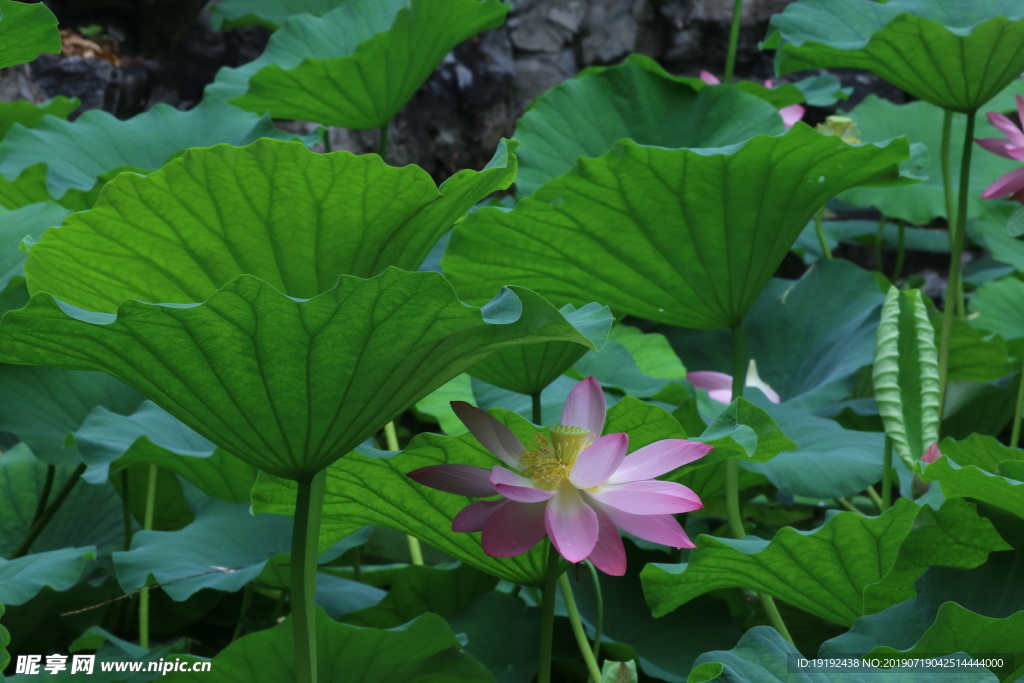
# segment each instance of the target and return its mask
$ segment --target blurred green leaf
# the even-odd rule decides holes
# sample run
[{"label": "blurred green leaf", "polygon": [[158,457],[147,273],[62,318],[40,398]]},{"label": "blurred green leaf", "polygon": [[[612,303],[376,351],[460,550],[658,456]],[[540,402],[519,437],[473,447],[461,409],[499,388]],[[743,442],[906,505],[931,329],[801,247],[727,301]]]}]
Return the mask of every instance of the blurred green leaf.
[{"label": "blurred green leaf", "polygon": [[24,3],[11,0],[0,0],[0,68],[31,62],[41,53],[59,53],[61,49],[61,39],[57,29],[57,20],[53,13],[42,3]]}]

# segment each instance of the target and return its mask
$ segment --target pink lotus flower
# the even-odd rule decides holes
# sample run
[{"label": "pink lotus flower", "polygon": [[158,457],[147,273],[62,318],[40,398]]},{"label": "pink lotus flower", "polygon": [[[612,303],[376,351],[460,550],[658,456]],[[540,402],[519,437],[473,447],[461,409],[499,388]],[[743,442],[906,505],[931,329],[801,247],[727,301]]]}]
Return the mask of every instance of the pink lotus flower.
[{"label": "pink lotus flower", "polygon": [[[724,373],[709,371],[688,372],[685,378],[696,387],[707,390],[712,399],[729,404],[732,400],[732,376]],[[781,403],[780,395],[759,377],[755,361],[751,359],[745,381],[745,386],[759,388],[772,403]]]},{"label": "pink lotus flower", "polygon": [[934,462],[943,455],[940,450],[937,443],[933,442],[926,450],[920,458],[921,462],[927,463],[929,464]]},{"label": "pink lotus flower", "polygon": [[[1006,158],[1024,162],[1024,131],[1016,125],[1007,117],[998,113],[991,112],[987,114],[991,123],[1005,135],[1006,139],[993,138],[977,139],[976,142],[985,149]],[[1012,200],[1024,202],[1024,167],[1003,175],[988,187],[982,195],[983,200],[1009,195]],[[1018,115],[1024,122],[1024,97],[1016,95]]]},{"label": "pink lotus flower", "polygon": [[462,401],[451,402],[455,413],[481,444],[509,467],[497,465],[491,469],[466,465],[434,465],[407,474],[418,483],[443,491],[471,497],[502,496],[498,499],[473,502],[461,511],[452,522],[453,532],[482,532],[483,550],[492,557],[511,557],[527,552],[547,536],[564,559],[576,563],[588,558],[601,570],[614,576],[626,573],[626,555],[618,528],[649,541],[678,548],[694,546],[673,514],[697,510],[704,506],[696,494],[681,484],[653,479],[705,456],[713,447],[676,438],[652,443],[627,456],[628,436],[622,433],[602,435],[607,407],[600,384],[591,376],[574,386],[564,406],[560,424],[549,429],[550,439],[539,432],[528,449],[509,428],[487,413]]},{"label": "pink lotus flower", "polygon": [[[793,104],[778,110],[779,113],[787,129],[791,128],[794,124],[802,119],[806,110],[801,104]],[[711,85],[717,85],[721,83],[720,78],[705,70],[700,72],[700,79]],[[770,89],[774,87],[772,80],[764,80],[764,86]]]}]

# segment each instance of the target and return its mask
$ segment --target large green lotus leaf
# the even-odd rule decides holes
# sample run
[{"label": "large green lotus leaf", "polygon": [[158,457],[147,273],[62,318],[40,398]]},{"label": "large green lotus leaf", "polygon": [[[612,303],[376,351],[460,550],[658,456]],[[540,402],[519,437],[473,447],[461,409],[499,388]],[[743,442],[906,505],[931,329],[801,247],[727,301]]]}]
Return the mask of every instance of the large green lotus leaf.
[{"label": "large green lotus leaf", "polygon": [[[946,213],[941,164],[941,141],[944,113],[941,108],[923,101],[898,104],[874,95],[870,95],[847,115],[856,122],[860,139],[867,141],[879,141],[905,134],[912,143],[922,143],[928,147],[930,161],[927,178],[918,184],[887,188],[855,188],[840,194],[843,201],[857,207],[875,207],[887,216],[907,221],[914,225],[926,225],[936,218],[946,218]],[[979,198],[985,188],[1002,175],[1019,167],[1019,163],[979,149],[971,158],[970,191],[968,197],[968,218],[973,221],[992,205],[992,201]],[[958,188],[961,160],[959,152],[966,129],[966,116],[958,114],[953,117],[951,136],[956,153],[951,153],[951,170],[954,186]],[[1003,135],[982,115],[976,121],[974,138],[999,138]],[[1024,82],[1010,84],[1006,91],[1024,94]],[[982,111],[1001,111],[993,101],[984,107]],[[914,121],[912,126],[907,126],[907,121]]]},{"label": "large green lotus leaf", "polygon": [[649,564],[641,574],[647,599],[656,617],[663,615],[699,596],[719,588],[741,587],[762,591],[819,617],[848,626],[864,613],[864,588],[886,577],[896,561],[901,547],[921,509],[908,499],[901,498],[884,514],[877,517],[866,517],[858,513],[840,512],[829,518],[824,525],[811,531],[801,531],[791,527],[782,527],[770,541],[752,537],[740,540],[701,535],[696,540],[697,548],[690,553],[689,562],[675,565]]},{"label": "large green lotus leaf", "polygon": [[881,580],[864,588],[864,607],[866,613],[875,613],[916,596],[914,582],[930,566],[938,565],[970,569],[982,565],[993,551],[1008,550],[1012,547],[1002,539],[991,522],[977,513],[974,505],[962,499],[945,500],[937,511],[926,505],[922,507],[909,534],[901,545],[893,567]]},{"label": "large green lotus leaf", "polygon": [[[472,367],[468,372],[472,376],[499,387],[518,393],[531,395],[539,393],[567,370],[588,351],[585,346],[569,342],[554,342],[527,346],[513,347],[496,353]],[[560,310],[567,320],[591,341],[594,348],[600,350],[604,345],[614,320],[608,308],[595,303],[577,310],[569,304]]]},{"label": "large green lotus leaf", "polygon": [[522,599],[497,591],[492,591],[485,594],[448,619],[451,628],[457,633],[465,633],[470,641],[464,646],[466,652],[486,666],[494,675],[497,683],[532,683],[538,669],[536,653],[540,640],[540,607],[529,607]]},{"label": "large green lotus leaf", "polygon": [[[113,549],[123,547],[123,519],[121,499],[111,485],[92,485],[79,481],[29,550],[36,552],[56,550],[71,546],[93,546],[100,556],[108,555]],[[24,443],[18,443],[0,457],[0,556],[9,556],[28,534],[44,487],[48,466],[36,458]],[[55,467],[50,502],[71,475],[71,467]]]},{"label": "large green lotus leaf", "polygon": [[0,102],[0,141],[16,122],[30,128],[36,125],[44,116],[49,115],[66,120],[71,113],[81,104],[77,98],[70,98],[59,96],[38,104],[27,100],[18,100],[10,102]]},{"label": "large green lotus leaf", "polygon": [[997,202],[977,220],[968,224],[968,236],[986,248],[991,252],[993,259],[1011,266],[1018,271],[1024,272],[1024,238],[1012,236],[1008,228],[1008,223],[1012,214],[1019,208],[1020,203],[1009,201]]},{"label": "large green lotus leaf", "polygon": [[[405,625],[390,630],[363,628],[334,621],[321,609],[316,610],[318,680],[324,683],[490,683],[494,678],[481,664],[464,653],[459,640],[442,618],[432,614],[426,614]],[[291,618],[273,628],[253,633],[230,644],[212,660],[212,668],[223,683],[251,683],[293,680],[294,648]],[[203,682],[209,678],[209,673],[173,673],[165,679],[170,683]],[[199,661],[196,657],[186,656],[183,660]]]},{"label": "large green lotus leaf", "polygon": [[461,171],[438,188],[420,167],[391,168],[375,155],[357,156],[347,152],[317,155],[298,142],[261,140],[242,148],[223,145],[190,151],[149,176],[124,174],[107,184],[93,210],[73,214],[60,228],[48,231],[30,251],[26,268],[30,291],[51,293],[64,301],[89,310],[113,312],[122,301],[134,299],[158,303],[188,303],[205,301],[229,281],[244,273],[255,275],[290,297],[311,298],[334,287],[340,274],[371,278],[390,266],[415,271],[439,237],[479,199],[510,184],[515,176],[514,144],[502,142],[491,164],[483,172]]},{"label": "large green lotus leaf", "polygon": [[11,66],[33,61],[41,53],[59,53],[62,47],[61,38],[57,30],[57,20],[53,13],[42,3],[25,3],[8,0],[0,0],[0,68]]},{"label": "large green lotus leaf", "polygon": [[47,586],[56,591],[63,591],[77,584],[88,561],[96,556],[95,547],[68,547],[63,549],[27,555],[13,560],[0,559],[0,602],[9,606],[24,604]]},{"label": "large green lotus leaf", "polygon": [[[298,16],[287,22],[261,57],[230,78],[237,84],[247,83],[230,103],[249,111],[269,114],[274,118],[302,120],[349,128],[376,129],[388,124],[454,47],[477,33],[500,26],[509,8],[497,0],[354,0],[319,18],[311,15]],[[210,93],[226,94],[228,87]]]},{"label": "large green lotus leaf", "polygon": [[899,163],[909,154],[906,140],[895,140],[884,146],[852,146],[798,123],[781,137],[759,136],[739,146],[714,150],[673,150],[641,146],[626,140],[598,159],[581,158],[572,171],[546,184],[510,211],[484,207],[457,225],[443,261],[444,270],[459,292],[470,301],[486,300],[487,290],[508,283],[526,283],[558,305],[585,303],[595,298],[611,306],[614,312],[697,329],[729,327],[740,322],[816,210],[836,193],[855,185],[897,182]]},{"label": "large green lotus leaf", "polygon": [[[706,653],[699,658],[687,681],[691,683],[706,683],[714,680],[723,683],[929,683],[935,680],[935,670],[906,668],[896,671],[885,669],[872,669],[853,672],[844,667],[824,668],[793,672],[790,667],[796,660],[807,658],[776,631],[768,626],[759,626],[747,631],[733,650]],[[942,680],[951,683],[995,683],[998,679],[986,669],[979,670],[974,667],[942,668]]]},{"label": "large green lotus leaf", "polygon": [[34,367],[0,364],[0,430],[12,433],[29,446],[38,458],[46,462],[63,465],[75,465],[82,459],[75,445],[67,442],[67,435],[78,429],[97,406],[105,406],[108,410],[122,414],[132,413],[144,399],[139,393],[114,378],[99,372],[83,372],[44,367]]},{"label": "large green lotus leaf", "polygon": [[[523,144],[520,152],[521,168],[516,181],[517,196],[524,197],[552,179],[569,171],[580,157],[598,157],[609,151],[617,141],[628,138],[639,144],[671,148],[721,147],[741,142],[759,134],[778,134],[786,130],[775,107],[758,97],[727,85],[710,87],[698,79],[680,79],[670,75],[648,57],[633,55],[619,65],[586,70],[542,94],[516,123],[515,138]],[[692,86],[687,80],[696,80],[701,87]]]},{"label": "large green lotus leaf", "polygon": [[[946,498],[967,497],[988,503],[1024,518],[1024,481],[1000,475],[1008,469],[1000,467],[1004,464],[1024,461],[1024,450],[1010,448],[999,443],[994,437],[975,434],[961,441],[943,440],[940,445],[940,450],[945,456],[921,468],[921,478],[927,482],[939,482]],[[1020,476],[1012,464],[1009,469]]]},{"label": "large green lotus leaf", "polygon": [[[938,567],[929,568],[916,583],[917,597],[858,620],[849,632],[826,642],[821,649],[821,656],[837,653],[887,655],[907,652],[911,657],[963,652],[979,658],[1002,655],[1006,665],[996,670],[1003,679],[1021,664],[1024,648],[1024,597],[1022,575],[1024,564],[1020,552],[999,552],[992,554],[984,565],[973,569]],[[1005,662],[1007,654],[1017,661]]]},{"label": "large green lotus leaf", "polygon": [[23,265],[26,259],[26,253],[19,248],[21,241],[27,237],[32,243],[41,236],[46,229],[52,226],[60,225],[69,212],[66,208],[50,201],[32,204],[10,211],[0,210],[0,289],[5,288],[13,278],[23,276]]},{"label": "large green lotus leaf", "polygon": [[386,597],[375,606],[347,614],[342,620],[346,623],[371,628],[395,628],[429,612],[447,618],[452,617],[476,598],[494,589],[498,580],[468,565],[463,564],[448,567],[431,567],[419,565],[409,565],[397,574]]},{"label": "large green lotus leaf", "polygon": [[98,406],[71,436],[88,468],[83,474],[84,480],[96,483],[106,481],[110,476],[134,465],[156,465],[189,481],[209,496],[235,503],[247,502],[256,477],[255,468],[223,451],[153,403],[145,400],[132,415],[122,415]]},{"label": "large green lotus leaf", "polygon": [[110,113],[97,109],[87,111],[72,123],[48,116],[32,128],[16,125],[6,136],[0,149],[0,172],[10,181],[29,167],[46,161],[48,192],[56,200],[61,200],[70,189],[91,190],[100,176],[107,172],[129,166],[150,171],[160,168],[170,159],[191,147],[205,147],[221,143],[243,145],[263,137],[291,140],[299,136],[275,129],[269,117],[252,114],[218,102],[209,102],[185,112],[162,104],[127,120],[119,120]]},{"label": "large green lotus leaf", "polygon": [[943,417],[939,436],[964,440],[973,433],[999,436],[1011,422],[1016,402],[1021,375],[1017,374],[1010,377],[987,383],[960,380],[948,382]]},{"label": "large green lotus leaf", "polygon": [[801,0],[772,18],[766,47],[777,48],[776,69],[780,75],[811,68],[857,68],[869,70],[914,96],[952,111],[971,112],[987,102],[1024,71],[1024,52],[1019,49],[1024,36],[1024,8],[1015,0],[892,0],[884,4],[869,0]]},{"label": "large green lotus leaf", "polygon": [[798,407],[778,406],[762,400],[761,405],[789,438],[796,442],[797,447],[765,463],[743,462],[742,468],[764,475],[780,490],[802,496],[817,498],[830,498],[855,495],[882,478],[884,441],[884,434],[846,429],[832,420],[816,416]]},{"label": "large green lotus leaf", "polygon": [[201,305],[153,305],[135,301],[123,302],[116,315],[77,310],[45,294],[36,295],[23,310],[8,312],[0,326],[0,359],[8,362],[103,370],[132,386],[207,439],[255,467],[286,478],[308,478],[348,452],[425,395],[492,352],[511,345],[556,341],[589,343],[551,304],[527,289],[506,289],[482,311],[462,304],[441,274],[410,273],[391,268],[369,280],[343,275],[334,289],[306,301],[288,297],[252,275],[239,276]]},{"label": "large green lotus leaf", "polygon": [[[17,209],[28,205],[52,201],[47,184],[47,165],[44,161],[27,167],[13,180],[9,180],[0,174],[0,205],[7,209]],[[72,198],[72,192],[67,192],[61,201]]]},{"label": "large green lotus leaf", "polygon": [[239,590],[261,573],[269,560],[276,555],[289,550],[291,542],[291,519],[276,515],[251,515],[248,504],[233,504],[211,498],[197,512],[195,521],[180,531],[139,531],[134,534],[130,551],[113,553],[113,564],[121,586],[127,593],[144,586],[151,574],[173,600],[184,601],[203,588],[232,592]]},{"label": "large green lotus leaf", "polygon": [[[872,363],[878,317],[884,296],[871,273],[848,261],[833,258],[817,264],[797,280],[772,279],[744,317],[741,329],[749,357],[756,361],[759,376],[776,391],[784,402],[809,409],[832,405],[854,391],[858,369]],[[687,330],[660,327],[689,370],[709,370],[732,372],[732,345],[728,332]],[[834,295],[839,291],[845,293],[841,298]]]},{"label": "large green lotus leaf", "polygon": [[643,398],[658,398],[673,404],[672,393],[686,392],[680,381],[686,378],[686,370],[665,335],[655,332],[646,333],[635,327],[620,324],[613,328],[609,336],[609,340],[601,350],[586,352],[574,366],[574,372],[584,376],[595,376],[605,387],[609,387],[628,395]]},{"label": "large green lotus leaf", "polygon": [[971,314],[968,319],[975,327],[999,334],[1009,340],[1024,336],[1024,316],[1020,315],[1024,307],[1024,280],[1011,276],[983,284],[970,299],[969,308]]},{"label": "large green lotus leaf", "polygon": [[[959,318],[954,318],[951,331],[947,378],[952,381],[963,380],[977,382],[987,382],[1004,377],[1017,369],[1016,364],[1011,361],[1012,357],[1007,343],[999,334],[991,335]],[[937,331],[941,330],[941,314],[935,311],[931,317],[932,326]]]},{"label": "large green lotus leaf", "polygon": [[349,0],[226,0],[209,8],[211,23],[215,29],[221,30],[250,25],[260,25],[275,30],[292,17],[301,14],[310,14],[316,16],[321,16],[347,3]]}]

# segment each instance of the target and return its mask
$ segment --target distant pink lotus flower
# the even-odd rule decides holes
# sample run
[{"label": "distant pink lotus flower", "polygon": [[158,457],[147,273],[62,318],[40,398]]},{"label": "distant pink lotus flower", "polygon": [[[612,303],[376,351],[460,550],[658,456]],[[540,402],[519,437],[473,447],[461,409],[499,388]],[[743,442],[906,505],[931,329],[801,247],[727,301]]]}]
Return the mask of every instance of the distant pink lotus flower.
[{"label": "distant pink lotus flower", "polygon": [[940,451],[937,443],[933,442],[922,455],[920,459],[921,461],[929,464],[934,462],[940,458],[943,454]]},{"label": "distant pink lotus flower", "polygon": [[[732,400],[732,376],[724,373],[709,371],[688,372],[685,378],[696,387],[707,390],[712,399],[729,404]],[[760,378],[758,374],[755,360],[751,359],[745,381],[745,386],[759,388],[772,403],[781,403],[780,395]]]},{"label": "distant pink lotus flower", "polygon": [[547,536],[564,559],[576,563],[588,558],[602,571],[613,576],[626,573],[626,555],[618,528],[649,541],[678,548],[694,546],[673,514],[697,510],[704,506],[696,494],[681,484],[653,479],[705,456],[713,448],[707,444],[672,438],[650,444],[627,456],[628,436],[622,433],[602,435],[607,407],[600,384],[591,376],[576,384],[564,405],[560,424],[549,429],[550,439],[538,432],[528,450],[511,430],[486,412],[459,400],[451,403],[456,414],[480,443],[512,470],[498,465],[490,469],[467,465],[436,465],[409,472],[408,477],[431,488],[469,497],[502,496],[498,499],[473,502],[461,511],[452,522],[453,532],[482,532],[482,547],[489,556],[512,557],[527,552]]},{"label": "distant pink lotus flower", "polygon": [[[985,149],[1006,158],[1024,162],[1024,131],[1016,125],[1007,117],[998,113],[991,112],[986,115],[992,124],[1005,135],[1006,139],[993,138],[977,139],[976,142]],[[1003,175],[988,187],[982,195],[983,200],[1009,195],[1012,200],[1024,202],[1024,167]],[[1016,95],[1018,115],[1024,122],[1024,97]]]},{"label": "distant pink lotus flower", "polygon": [[[943,455],[939,449],[938,444],[934,442],[925,450],[919,461],[929,464],[933,463]],[[915,473],[911,488],[916,496],[921,496],[928,492],[930,488],[930,483],[923,481],[919,475]]]},{"label": "distant pink lotus flower", "polygon": [[[787,129],[791,128],[795,123],[802,120],[806,110],[801,104],[793,104],[778,110],[779,113]],[[700,72],[700,79],[711,85],[717,85],[721,83],[720,78],[705,70]],[[773,81],[769,79],[764,81],[764,86],[768,88],[773,88]]]}]

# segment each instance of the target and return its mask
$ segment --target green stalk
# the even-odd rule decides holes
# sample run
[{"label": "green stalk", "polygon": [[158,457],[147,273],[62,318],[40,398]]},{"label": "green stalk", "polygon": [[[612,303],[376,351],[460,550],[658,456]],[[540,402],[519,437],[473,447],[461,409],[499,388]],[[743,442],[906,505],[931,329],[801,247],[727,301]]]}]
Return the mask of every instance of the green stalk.
[{"label": "green stalk", "polygon": [[54,480],[56,467],[50,463],[47,467],[46,475],[43,488],[39,498],[32,522],[32,525],[36,525],[44,513],[48,504]]},{"label": "green stalk", "polygon": [[892,501],[892,486],[891,477],[893,457],[893,441],[886,435],[883,460],[882,499],[881,510],[883,512],[891,507]]},{"label": "green stalk", "polygon": [[[158,467],[154,464],[150,464],[148,473],[147,492],[143,526],[144,530],[152,530],[155,513],[155,502],[158,473]],[[149,588],[144,586],[140,592],[139,615],[139,643],[141,647],[148,649],[150,640],[149,625],[149,615],[150,599]]]},{"label": "green stalk", "polygon": [[317,683],[317,653],[315,600],[319,533],[325,489],[326,473],[325,468],[308,480],[299,481],[294,520],[291,554],[291,607],[295,656],[295,683]]},{"label": "green stalk", "polygon": [[602,676],[580,618],[570,583],[567,575],[563,574],[558,579],[573,631],[591,677],[591,683],[601,683]]},{"label": "green stalk", "polygon": [[900,220],[898,223],[898,245],[897,258],[892,278],[893,283],[897,281],[901,275],[905,259],[905,226],[904,221]]},{"label": "green stalk", "polygon": [[54,499],[37,521],[31,525],[25,538],[16,549],[9,559],[14,559],[25,556],[29,551],[34,543],[45,529],[78,481],[87,466],[83,463],[75,468]]},{"label": "green stalk", "polygon": [[386,163],[388,148],[388,130],[390,122],[388,122],[380,128],[378,154]]},{"label": "green stalk", "polygon": [[130,480],[128,467],[121,471],[122,507],[124,527],[124,551],[130,550],[133,533],[133,519],[130,506]]},{"label": "green stalk", "polygon": [[1010,442],[1010,447],[1014,448],[1018,447],[1021,433],[1022,411],[1024,408],[1024,367],[1022,367],[1022,373],[1019,379],[1019,385],[1014,416],[1012,426],[1012,430]]},{"label": "green stalk", "polygon": [[881,274],[884,272],[883,264],[883,252],[884,230],[886,223],[886,217],[884,213],[879,216],[880,217],[876,232],[876,238],[874,247],[875,251],[876,270]]},{"label": "green stalk", "polygon": [[362,568],[361,547],[358,546],[353,549],[353,579],[358,582],[362,582]]},{"label": "green stalk", "polygon": [[591,561],[587,560],[586,564],[590,572],[593,581],[595,585],[596,603],[597,612],[596,617],[593,650],[594,659],[599,661],[600,657],[601,642],[603,633],[604,610],[603,593],[598,572],[595,566]]},{"label": "green stalk", "polygon": [[327,127],[324,133],[324,145],[325,153],[330,153],[333,151],[332,146],[330,135],[331,130],[330,127]]},{"label": "green stalk", "polygon": [[[407,534],[407,541],[412,565],[423,565],[424,561],[421,547],[419,539]],[[392,451],[396,451],[400,450],[395,424],[392,420],[386,424],[384,430],[388,449]]]},{"label": "green stalk", "polygon": [[838,504],[846,510],[852,512],[859,514],[863,514],[863,512],[854,506],[847,498],[843,497],[836,497],[835,499]]},{"label": "green stalk", "polygon": [[[953,183],[951,163],[951,129],[954,112],[946,110],[944,118],[941,152],[941,167],[943,178],[944,196],[947,220],[947,228],[949,233],[951,252],[956,239],[957,232],[964,223],[954,219],[955,213]],[[962,319],[966,319],[966,311],[964,302],[962,281],[958,281],[956,285],[955,312]],[[968,135],[973,135],[973,131],[970,127]],[[963,174],[963,166],[960,170]]]},{"label": "green stalk", "polygon": [[825,210],[825,206],[823,205],[816,214],[815,225],[816,233],[823,253],[826,259],[832,259],[833,256],[825,235],[823,227],[823,221]]},{"label": "green stalk", "polygon": [[[738,465],[735,459],[725,460],[726,503],[730,528],[735,539],[742,539],[746,536],[740,509],[738,485]],[[730,328],[733,344],[732,385],[732,400],[743,397],[746,373],[741,324],[737,324]],[[793,640],[771,596],[760,592],[759,597],[766,614],[774,628],[787,640],[792,644]]]},{"label": "green stalk", "polygon": [[542,413],[541,392],[536,393],[531,395],[532,411],[532,422],[537,425],[541,425],[542,417]]},{"label": "green stalk", "polygon": [[542,602],[539,665],[537,683],[551,683],[551,664],[556,588],[556,584],[559,574],[559,555],[553,546],[549,544],[548,549],[548,558]]},{"label": "green stalk", "polygon": [[880,512],[884,511],[882,499],[872,486],[868,486],[865,490],[868,496],[879,510]]},{"label": "green stalk", "polygon": [[242,603],[239,614],[239,618],[231,640],[233,642],[243,635],[245,630],[245,620],[251,604],[253,591],[251,582],[245,586],[243,590]]},{"label": "green stalk", "polygon": [[965,239],[965,231],[969,190],[971,157],[973,148],[973,135],[976,112],[972,111],[967,116],[962,155],[957,217],[955,236],[951,244],[951,256],[949,278],[947,285],[939,352],[940,406],[944,406],[947,384],[952,324],[954,312],[958,307],[956,298],[961,286],[961,262]]},{"label": "green stalk", "polygon": [[723,83],[731,84],[733,80],[741,21],[743,0],[734,0],[734,4],[730,32],[726,64],[724,74]]}]

